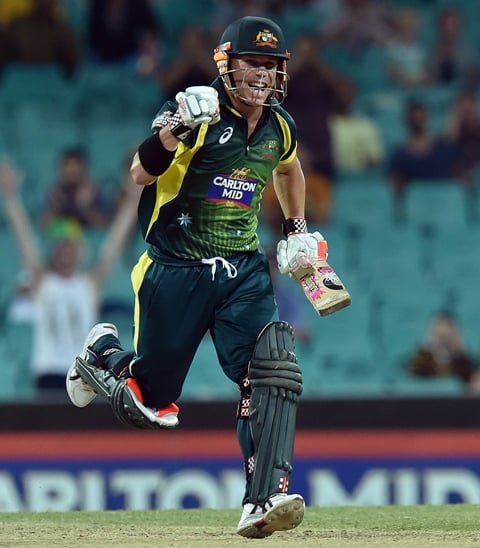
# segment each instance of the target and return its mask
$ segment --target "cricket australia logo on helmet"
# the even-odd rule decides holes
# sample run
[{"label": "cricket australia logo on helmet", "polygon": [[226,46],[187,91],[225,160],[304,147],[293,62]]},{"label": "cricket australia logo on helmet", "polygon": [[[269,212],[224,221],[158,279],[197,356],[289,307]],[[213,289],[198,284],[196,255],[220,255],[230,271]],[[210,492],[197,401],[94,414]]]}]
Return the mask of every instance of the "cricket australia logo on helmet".
[{"label": "cricket australia logo on helmet", "polygon": [[264,29],[258,33],[256,37],[255,43],[257,47],[266,47],[274,49],[278,49],[278,39],[273,32],[267,29]]}]

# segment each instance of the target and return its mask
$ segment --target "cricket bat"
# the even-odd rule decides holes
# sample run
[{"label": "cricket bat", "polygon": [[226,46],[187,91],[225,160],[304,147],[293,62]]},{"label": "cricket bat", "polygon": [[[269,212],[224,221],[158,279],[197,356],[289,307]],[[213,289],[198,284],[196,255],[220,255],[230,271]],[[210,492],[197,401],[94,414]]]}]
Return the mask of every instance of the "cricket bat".
[{"label": "cricket bat", "polygon": [[326,316],[344,308],[351,304],[351,296],[335,272],[326,259],[321,257],[310,259],[310,264],[300,268],[291,273],[290,276],[295,279],[300,286],[315,310],[322,316]]}]

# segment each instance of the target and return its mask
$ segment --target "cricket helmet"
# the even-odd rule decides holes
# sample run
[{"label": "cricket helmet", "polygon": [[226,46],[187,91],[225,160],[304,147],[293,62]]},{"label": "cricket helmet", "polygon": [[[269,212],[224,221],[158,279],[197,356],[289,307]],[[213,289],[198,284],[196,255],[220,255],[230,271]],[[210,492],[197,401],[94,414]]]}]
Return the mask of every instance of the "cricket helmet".
[{"label": "cricket helmet", "polygon": [[238,95],[239,87],[231,77],[233,73],[242,72],[242,70],[231,70],[230,61],[231,56],[252,55],[270,56],[278,59],[275,87],[271,88],[271,93],[266,104],[270,104],[274,97],[281,103],[286,96],[288,76],[286,70],[286,62],[290,57],[290,53],[287,49],[283,31],[277,24],[268,18],[253,16],[246,16],[231,23],[224,31],[220,40],[220,44],[214,49],[214,59],[217,65],[221,78],[228,89]]}]

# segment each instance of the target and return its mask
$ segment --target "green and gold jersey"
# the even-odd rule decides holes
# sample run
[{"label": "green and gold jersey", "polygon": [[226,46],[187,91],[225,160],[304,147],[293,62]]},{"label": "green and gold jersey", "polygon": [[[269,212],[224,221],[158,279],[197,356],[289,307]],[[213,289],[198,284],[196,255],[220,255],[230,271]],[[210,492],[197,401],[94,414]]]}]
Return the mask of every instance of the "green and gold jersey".
[{"label": "green and gold jersey", "polygon": [[[221,120],[215,125],[202,124],[189,134],[187,138],[179,144],[174,159],[167,170],[151,185],[144,188],[139,207],[139,220],[145,239],[159,250],[161,254],[177,258],[195,260],[217,256],[228,257],[241,252],[257,250],[259,242],[256,232],[262,193],[277,164],[290,162],[296,157],[296,127],[290,115],[279,105],[264,108],[264,114],[253,134],[248,140],[247,121],[231,105],[220,81],[216,80],[213,85],[218,90],[221,108]],[[175,102],[169,101],[162,108],[159,114],[171,115],[178,108]]]}]

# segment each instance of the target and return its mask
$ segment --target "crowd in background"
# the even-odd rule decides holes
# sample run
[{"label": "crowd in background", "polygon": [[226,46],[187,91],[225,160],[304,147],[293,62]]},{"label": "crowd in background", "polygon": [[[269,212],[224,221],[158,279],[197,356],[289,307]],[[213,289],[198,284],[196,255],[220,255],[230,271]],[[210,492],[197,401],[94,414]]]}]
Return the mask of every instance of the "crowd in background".
[{"label": "crowd in background", "polygon": [[[87,67],[100,71],[121,66],[139,86],[148,85],[157,96],[159,109],[164,99],[193,84],[209,84],[217,75],[211,52],[227,22],[244,15],[260,15],[272,18],[284,28],[293,55],[288,65],[288,95],[284,105],[296,120],[299,136],[299,155],[305,168],[307,189],[307,218],[327,234],[335,214],[335,187],[342,177],[358,174],[377,176],[381,173],[394,198],[401,201],[409,182],[447,180],[468,190],[474,188],[480,157],[480,113],[477,94],[480,72],[480,49],[465,10],[469,2],[446,2],[442,0],[178,0],[3,0],[0,4],[0,98],[3,79],[13,67],[55,65],[67,82],[74,82]],[[67,144],[57,151],[57,172],[34,207],[27,207],[34,232],[54,242],[59,220],[72,219],[82,230],[97,229],[105,232],[130,200],[128,167],[131,148],[116,151],[125,168],[108,187],[89,163],[91,141]],[[303,310],[280,281],[278,287],[279,307],[283,318],[291,321],[305,345],[315,336]],[[269,235],[278,233],[282,216],[271,191],[266,189],[262,217]],[[4,161],[0,177],[5,204],[15,190],[11,188],[28,166],[13,166]],[[395,103],[391,110],[403,125],[397,133],[381,117],[385,112],[373,98],[381,92]],[[440,112],[428,97],[437,90],[449,90]],[[408,366],[413,374],[434,375],[435,368],[420,365],[418,361]],[[24,280],[36,279],[22,273],[17,296],[24,300],[28,287]],[[466,382],[473,378],[472,371],[451,369]],[[117,253],[127,245],[130,228],[126,231]],[[62,241],[77,238],[62,230]],[[446,366],[438,374],[451,373]],[[150,121],[145,117],[145,133]],[[112,96],[122,91],[115,87]]]},{"label": "crowd in background", "polygon": [[[400,194],[404,183],[412,179],[455,178],[467,185],[472,182],[472,173],[480,160],[480,124],[476,93],[480,71],[480,54],[460,5],[439,0],[261,0],[253,2],[205,0],[173,3],[163,0],[63,0],[4,0],[0,9],[0,69],[20,64],[57,64],[67,79],[72,78],[86,66],[102,68],[121,65],[157,88],[159,101],[192,84],[208,84],[217,75],[211,51],[227,21],[248,13],[270,17],[282,24],[294,54],[289,64],[290,90],[285,105],[295,118],[300,130],[301,157],[306,169],[310,211],[309,218],[321,224],[331,217],[332,185],[339,173],[360,171],[381,165],[391,182],[393,191]],[[375,74],[379,87],[400,91],[402,95],[406,136],[393,144],[373,114],[366,108],[358,108],[365,96],[374,92],[376,86],[348,69],[357,66]],[[443,125],[437,115],[432,128],[430,106],[422,99],[423,91],[443,86],[454,88],[458,92],[443,113]],[[277,212],[268,211],[267,220],[278,226]],[[267,196],[268,207],[273,207]]]}]

